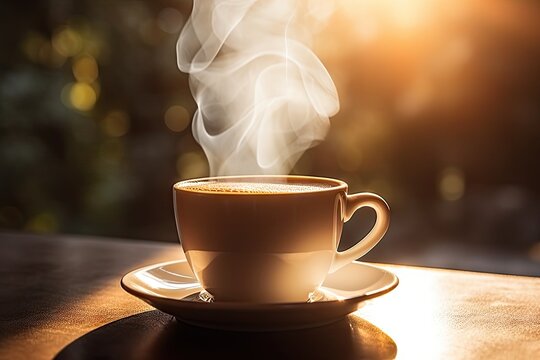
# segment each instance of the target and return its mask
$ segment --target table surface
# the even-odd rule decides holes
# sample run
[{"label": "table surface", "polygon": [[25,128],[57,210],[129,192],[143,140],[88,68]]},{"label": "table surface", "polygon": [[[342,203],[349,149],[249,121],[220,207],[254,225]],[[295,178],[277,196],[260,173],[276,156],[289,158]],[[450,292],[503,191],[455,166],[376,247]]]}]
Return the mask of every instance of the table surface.
[{"label": "table surface", "polygon": [[313,329],[268,333],[243,333],[208,330],[182,324],[126,293],[120,288],[119,281],[123,274],[139,266],[181,258],[180,245],[114,239],[61,236],[40,236],[20,234],[0,234],[0,359],[37,359],[134,358],[138,359],[230,357],[241,358],[358,358],[495,359],[500,358],[519,359],[540,358],[540,278],[525,277],[379,264],[398,275],[401,283],[394,291],[365,303],[357,312],[334,324]]}]

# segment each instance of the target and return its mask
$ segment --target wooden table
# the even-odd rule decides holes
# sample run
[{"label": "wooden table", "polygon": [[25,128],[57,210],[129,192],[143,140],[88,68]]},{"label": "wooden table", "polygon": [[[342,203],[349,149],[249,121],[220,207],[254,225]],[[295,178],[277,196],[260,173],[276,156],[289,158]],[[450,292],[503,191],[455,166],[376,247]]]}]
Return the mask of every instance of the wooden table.
[{"label": "wooden table", "polygon": [[399,275],[400,283],[397,289],[382,297],[369,301],[357,312],[340,322],[320,328],[278,333],[241,333],[212,331],[184,325],[124,292],[119,285],[120,277],[126,272],[142,265],[179,258],[182,254],[179,245],[112,239],[59,236],[40,236],[1,234],[0,242],[0,359],[83,359],[87,358],[136,359],[254,358],[335,359],[346,358],[467,359],[540,359],[540,278],[511,276],[388,265],[381,265]]}]

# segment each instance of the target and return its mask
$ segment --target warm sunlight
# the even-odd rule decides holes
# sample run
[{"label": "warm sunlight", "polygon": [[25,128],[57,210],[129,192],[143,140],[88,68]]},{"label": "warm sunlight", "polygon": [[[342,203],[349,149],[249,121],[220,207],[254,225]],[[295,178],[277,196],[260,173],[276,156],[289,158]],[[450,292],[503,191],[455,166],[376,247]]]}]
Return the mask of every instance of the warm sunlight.
[{"label": "warm sunlight", "polygon": [[[447,351],[442,344],[453,341],[449,338],[453,336],[446,318],[440,316],[449,300],[441,297],[439,280],[444,279],[441,273],[428,276],[424,273],[412,268],[406,269],[399,269],[391,268],[398,276],[401,284],[392,292],[375,301],[369,302],[354,314],[371,322],[379,327],[386,333],[398,344],[398,358],[439,359],[445,357],[443,351]],[[384,312],[379,310],[382,304],[389,305],[396,302],[400,304],[399,308],[388,306]]]}]

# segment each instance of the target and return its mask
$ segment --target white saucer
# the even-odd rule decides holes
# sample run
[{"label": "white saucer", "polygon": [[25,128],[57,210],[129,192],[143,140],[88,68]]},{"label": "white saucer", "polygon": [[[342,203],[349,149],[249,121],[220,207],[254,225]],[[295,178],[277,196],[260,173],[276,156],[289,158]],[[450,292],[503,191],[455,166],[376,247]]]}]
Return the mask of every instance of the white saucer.
[{"label": "white saucer", "polygon": [[235,303],[227,302],[207,302],[200,300],[199,295],[202,289],[193,274],[186,260],[180,260],[147,266],[130,272],[122,278],[121,283],[124,290],[162,311],[174,316],[180,321],[194,325],[216,329],[250,331],[284,330],[315,327],[336,321],[357,310],[362,302],[382,295],[394,289],[398,284],[398,278],[390,272],[375,266],[359,262],[353,262],[334,273],[328,275],[313,302],[297,303],[271,304]]}]

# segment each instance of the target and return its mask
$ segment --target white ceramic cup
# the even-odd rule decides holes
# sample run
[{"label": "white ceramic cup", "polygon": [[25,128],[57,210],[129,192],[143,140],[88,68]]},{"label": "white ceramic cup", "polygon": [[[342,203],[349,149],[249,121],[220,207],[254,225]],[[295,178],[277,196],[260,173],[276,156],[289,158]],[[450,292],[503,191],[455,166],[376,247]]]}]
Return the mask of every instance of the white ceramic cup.
[{"label": "white ceramic cup", "polygon": [[[304,176],[237,176],[233,177],[214,177],[182,181],[174,185],[174,207],[180,241],[189,263],[201,286],[218,301],[269,303],[306,302],[329,272],[333,272],[370,251],[383,237],[389,226],[389,206],[380,196],[370,193],[347,194],[347,183],[334,179]],[[348,221],[356,210],[362,207],[369,207],[375,210],[377,216],[375,224],[371,231],[354,246],[343,252],[337,251],[344,221]]]}]

